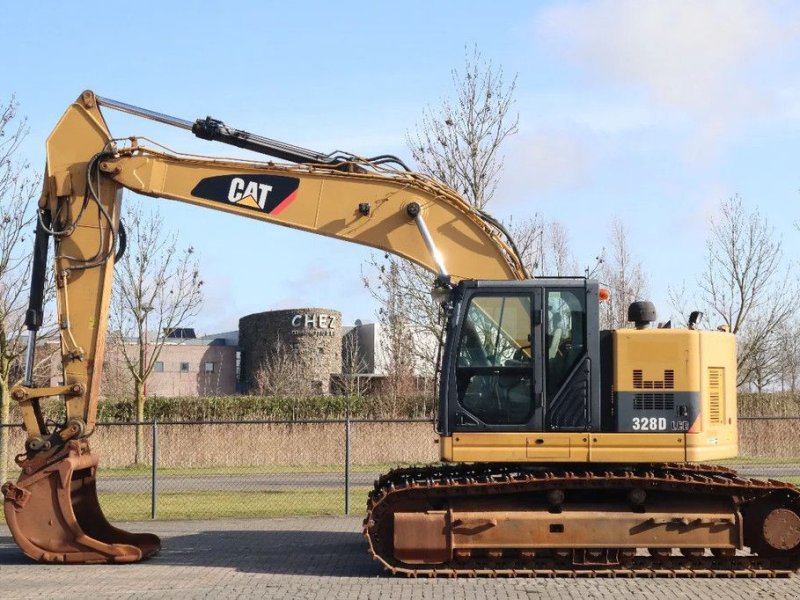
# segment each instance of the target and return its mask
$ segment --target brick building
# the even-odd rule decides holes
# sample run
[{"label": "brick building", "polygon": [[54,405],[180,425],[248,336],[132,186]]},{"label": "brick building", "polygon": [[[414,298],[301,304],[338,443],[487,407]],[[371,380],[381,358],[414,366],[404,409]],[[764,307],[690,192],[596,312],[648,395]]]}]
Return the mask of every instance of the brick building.
[{"label": "brick building", "polygon": [[[208,396],[231,395],[237,392],[238,332],[229,332],[196,338],[191,330],[182,329],[183,336],[168,336],[164,342],[146,386],[145,393],[149,396],[175,397],[182,396]],[[133,386],[133,382],[119,350],[110,346],[105,355],[102,392],[105,397],[130,395]],[[156,333],[150,333],[152,340]]]},{"label": "brick building", "polygon": [[[294,363],[299,370],[292,372],[307,381],[309,392],[322,394],[341,391],[340,380],[342,373],[352,373],[354,360],[348,354],[348,346],[358,348],[358,377],[377,385],[387,374],[386,347],[383,330],[379,324],[358,322],[353,326],[342,326],[340,312],[322,308],[300,308],[251,314],[241,318],[238,330],[197,337],[192,328],[180,328],[167,335],[145,389],[146,395],[163,397],[232,395],[239,393],[259,393],[254,374],[276,360],[276,347],[280,347],[284,359]],[[102,395],[106,397],[131,396],[133,382],[119,350],[109,345],[104,360]],[[57,356],[53,356],[51,383],[58,384],[61,378]],[[429,377],[429,368],[422,366],[415,370],[420,377]],[[149,332],[150,339],[155,339],[157,332]],[[135,349],[133,339],[128,348]],[[435,342],[421,339],[420,343]],[[152,344],[146,352],[153,351]]]}]

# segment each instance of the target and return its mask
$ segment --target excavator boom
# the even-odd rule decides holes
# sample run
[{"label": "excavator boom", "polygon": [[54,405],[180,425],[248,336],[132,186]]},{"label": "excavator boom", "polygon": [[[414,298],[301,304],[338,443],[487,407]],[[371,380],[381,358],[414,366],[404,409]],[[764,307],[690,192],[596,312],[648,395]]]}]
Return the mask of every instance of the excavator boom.
[{"label": "excavator boom", "polygon": [[[515,249],[496,221],[474,209],[450,189],[425,176],[406,170],[399,160],[386,156],[364,159],[343,153],[326,155],[234,129],[210,117],[194,123],[99,97],[87,90],[67,109],[48,139],[44,189],[40,202],[28,327],[31,332],[25,381],[11,392],[20,405],[26,434],[26,451],[17,461],[22,471],[19,481],[3,485],[5,515],[15,539],[29,557],[48,562],[131,562],[150,555],[160,547],[156,536],[128,534],[110,526],[101,513],[95,490],[96,456],[91,454],[87,440],[95,427],[114,263],[123,233],[120,223],[122,189],[173,200],[358,243],[404,257],[437,274],[438,286],[447,287],[465,278],[523,279],[527,276]],[[296,165],[183,155],[138,138],[114,139],[99,108],[103,105],[193,131],[198,136],[290,160]],[[34,388],[31,375],[36,331],[41,323],[41,294],[50,237],[55,240],[55,275],[63,385]],[[57,426],[48,425],[40,405],[41,398],[58,395],[64,399],[66,420]]]}]

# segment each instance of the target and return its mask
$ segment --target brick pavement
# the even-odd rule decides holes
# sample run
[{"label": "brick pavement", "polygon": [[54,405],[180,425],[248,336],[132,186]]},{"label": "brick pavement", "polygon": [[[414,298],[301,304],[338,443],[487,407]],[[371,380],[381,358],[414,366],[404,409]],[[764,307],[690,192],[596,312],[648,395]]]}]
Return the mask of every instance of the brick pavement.
[{"label": "brick pavement", "polygon": [[417,580],[387,576],[368,557],[360,531],[360,517],[319,517],[307,518],[153,522],[129,525],[130,530],[149,530],[162,536],[164,547],[159,555],[141,564],[104,566],[55,566],[32,564],[18,551],[4,526],[0,525],[0,597],[24,600],[56,597],[127,598],[196,598],[205,600],[234,598],[351,599],[395,598],[406,600],[433,598],[473,600],[482,598],[540,600],[551,598],[598,600],[645,597],[649,600],[673,599],[754,600],[764,598],[800,598],[800,577],[773,580],[637,579],[489,579]]}]

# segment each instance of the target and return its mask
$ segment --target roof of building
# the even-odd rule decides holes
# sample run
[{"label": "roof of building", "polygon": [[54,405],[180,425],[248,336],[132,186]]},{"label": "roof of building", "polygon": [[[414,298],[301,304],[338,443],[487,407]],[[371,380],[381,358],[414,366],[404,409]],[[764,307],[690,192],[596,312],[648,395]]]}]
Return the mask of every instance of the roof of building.
[{"label": "roof of building", "polygon": [[199,340],[224,340],[224,345],[233,346],[238,346],[239,342],[239,330],[234,330],[232,331],[224,332],[205,335],[200,337]]}]

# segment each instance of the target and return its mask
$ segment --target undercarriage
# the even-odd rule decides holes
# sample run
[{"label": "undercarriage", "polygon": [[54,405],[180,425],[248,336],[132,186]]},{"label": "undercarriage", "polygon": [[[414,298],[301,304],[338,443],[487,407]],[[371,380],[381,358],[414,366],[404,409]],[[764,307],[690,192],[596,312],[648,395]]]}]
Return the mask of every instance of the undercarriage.
[{"label": "undercarriage", "polygon": [[635,577],[640,576],[765,577],[788,576],[800,567],[800,489],[786,482],[746,479],[726,467],[684,464],[618,465],[473,464],[437,465],[397,469],[379,478],[370,494],[364,529],[371,553],[389,572],[411,576],[584,576]]}]

